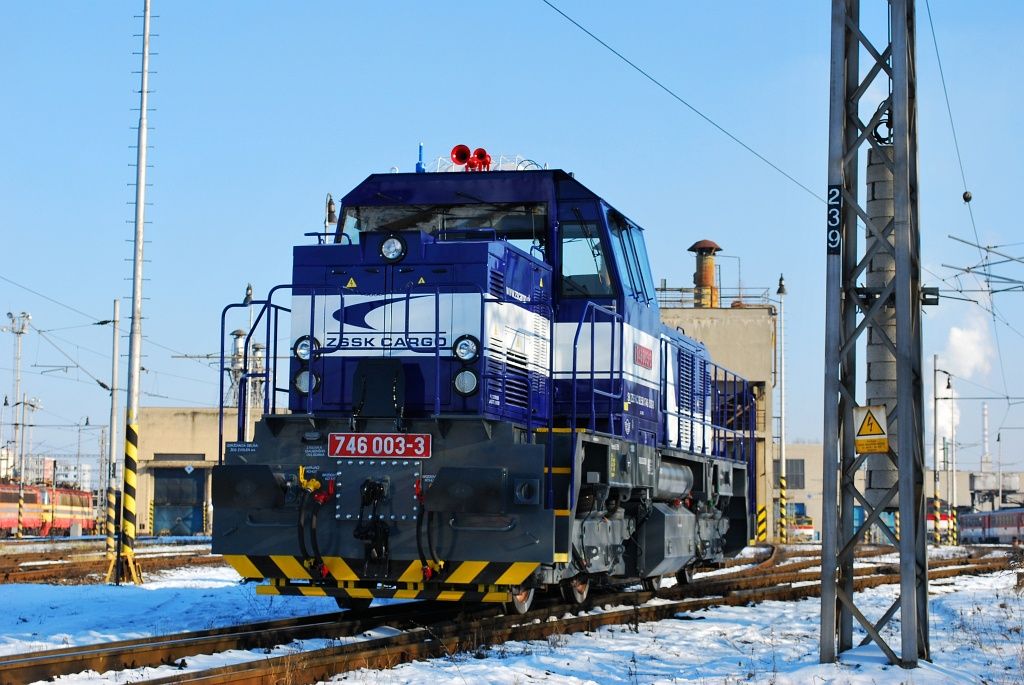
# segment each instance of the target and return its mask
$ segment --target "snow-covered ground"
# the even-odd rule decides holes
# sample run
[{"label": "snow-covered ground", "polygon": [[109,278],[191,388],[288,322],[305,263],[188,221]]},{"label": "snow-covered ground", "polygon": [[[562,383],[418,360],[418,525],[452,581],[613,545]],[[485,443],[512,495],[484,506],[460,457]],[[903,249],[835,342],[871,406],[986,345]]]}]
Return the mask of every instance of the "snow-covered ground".
[{"label": "snow-covered ground", "polygon": [[[817,664],[819,599],[794,603],[768,602],[754,606],[714,608],[655,623],[605,628],[590,634],[565,635],[538,642],[512,642],[469,654],[405,665],[389,671],[360,671],[336,676],[338,681],[379,684],[438,682],[520,684],[538,681],[557,683],[775,683],[782,685],[813,683],[875,684],[1024,683],[1024,600],[1014,592],[1015,572],[932,582],[931,635],[934,662],[912,671],[889,666],[876,646],[866,646],[845,654],[838,665]],[[131,638],[334,610],[333,600],[255,596],[252,586],[239,585],[231,569],[208,567],[155,574],[143,587],[0,585],[0,654],[18,654],[55,647]],[[876,618],[893,602],[896,588],[889,586],[859,593],[857,605]],[[130,674],[85,674],[59,680],[63,683],[127,682],[158,673],[148,669]],[[191,666],[211,666],[232,661],[267,658],[261,651],[189,660]],[[892,643],[898,645],[897,624],[887,631]],[[300,648],[321,647],[321,641],[309,641]]]}]

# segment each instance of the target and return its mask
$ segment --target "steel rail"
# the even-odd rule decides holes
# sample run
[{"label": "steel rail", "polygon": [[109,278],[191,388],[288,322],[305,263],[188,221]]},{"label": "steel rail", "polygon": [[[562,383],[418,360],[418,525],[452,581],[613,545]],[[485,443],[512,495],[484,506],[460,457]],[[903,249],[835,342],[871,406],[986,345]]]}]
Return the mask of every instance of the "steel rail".
[{"label": "steel rail", "polygon": [[[100,673],[113,670],[173,664],[186,657],[235,649],[241,650],[270,648],[299,639],[348,637],[381,625],[381,621],[404,622],[413,627],[423,620],[448,620],[453,616],[466,611],[466,607],[449,603],[417,602],[416,623],[408,623],[412,615],[408,605],[397,604],[360,611],[334,612],[303,617],[258,622],[221,628],[97,644],[70,647],[0,658],[0,685],[12,685],[49,679],[90,669]],[[497,613],[498,607],[484,607],[491,608],[491,613]]]},{"label": "steel rail", "polygon": [[[338,674],[359,668],[386,669],[411,661],[444,656],[514,640],[542,640],[550,636],[593,631],[608,625],[636,624],[676,618],[678,614],[718,606],[733,606],[768,600],[789,601],[820,596],[822,584],[817,583],[795,586],[786,584],[770,588],[733,592],[726,596],[694,598],[551,621],[547,620],[547,611],[533,611],[521,616],[504,616],[427,626],[393,636],[283,656],[246,662],[195,672],[140,681],[153,685],[169,685],[173,683],[192,683],[198,685],[306,685],[329,679]],[[1008,568],[1010,561],[1006,558],[964,567],[947,567],[930,574],[931,578],[938,579],[960,575],[992,572]],[[854,578],[854,587],[859,590],[889,584],[899,584],[899,573]],[[651,593],[635,593],[633,601],[638,601]]]},{"label": "steel rail", "polygon": [[[327,678],[315,665],[333,664],[330,668],[382,667],[511,639],[537,639],[522,636],[522,624],[537,620],[546,624],[550,615],[558,616],[580,608],[548,599],[539,609],[522,616],[497,617],[499,605],[471,606],[430,602],[380,607],[374,609],[256,623],[211,630],[46,651],[0,661],[0,684],[29,682],[86,670],[105,671],[146,666],[173,665],[183,658],[233,649],[259,649],[285,644],[297,639],[350,637],[386,622],[402,625],[407,632],[400,635],[288,656],[257,660],[196,673],[181,673],[152,682],[251,683],[275,682],[285,674],[292,674],[299,661],[308,677]],[[597,596],[596,602],[616,604],[643,604],[654,596],[672,601],[658,607],[639,606],[627,612],[607,612],[624,620],[576,617],[577,629],[551,632],[576,632],[599,620],[603,624],[666,619],[681,611],[771,599],[795,599],[820,593],[820,572],[803,570],[821,561],[801,560],[743,578],[718,576],[655,592],[620,592]],[[965,568],[966,557],[935,561],[930,575],[935,578],[1007,568],[1009,559],[983,560]],[[880,563],[856,569],[857,583],[870,587],[899,579],[893,563]],[[675,607],[668,614],[657,613],[661,606]],[[794,588],[791,583],[806,583]]]},{"label": "steel rail", "polygon": [[[75,561],[64,563],[54,563],[24,568],[20,567],[0,570],[0,584],[25,583],[44,581],[60,581],[74,583],[84,583],[91,574],[103,574],[106,570],[109,562],[101,558],[93,561]],[[186,566],[215,565],[224,565],[223,559],[220,555],[200,554],[189,554],[185,555],[184,554],[136,555],[136,559],[140,561],[145,571],[164,570]]]}]

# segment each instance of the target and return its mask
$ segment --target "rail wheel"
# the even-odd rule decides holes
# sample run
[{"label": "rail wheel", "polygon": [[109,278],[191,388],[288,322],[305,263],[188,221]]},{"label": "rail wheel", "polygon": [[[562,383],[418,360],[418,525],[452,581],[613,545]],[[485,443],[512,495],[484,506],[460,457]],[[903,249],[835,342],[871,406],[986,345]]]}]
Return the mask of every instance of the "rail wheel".
[{"label": "rail wheel", "polygon": [[373,599],[367,598],[360,598],[337,596],[335,598],[338,607],[344,610],[364,610],[370,607]]},{"label": "rail wheel", "polygon": [[587,576],[578,575],[561,583],[560,588],[562,596],[567,602],[571,602],[577,604],[583,604],[586,600],[589,593],[590,581]]},{"label": "rail wheel", "polygon": [[656,593],[661,588],[662,582],[661,576],[654,577],[646,577],[641,580],[641,586],[643,591],[647,592]]},{"label": "rail wheel", "polygon": [[520,614],[525,614],[530,608],[534,598],[535,592],[534,588],[529,588],[521,586],[517,586],[511,590],[512,601],[512,605],[516,612]]},{"label": "rail wheel", "polygon": [[677,571],[676,576],[677,582],[681,585],[688,585],[693,583],[694,575],[694,565],[690,564]]}]

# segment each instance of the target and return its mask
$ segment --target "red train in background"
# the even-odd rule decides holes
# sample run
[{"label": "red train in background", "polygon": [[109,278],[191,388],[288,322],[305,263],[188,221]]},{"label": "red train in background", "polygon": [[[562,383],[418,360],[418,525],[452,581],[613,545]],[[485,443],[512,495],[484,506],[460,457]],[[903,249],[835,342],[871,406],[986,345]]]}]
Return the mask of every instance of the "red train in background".
[{"label": "red train in background", "polygon": [[978,512],[961,514],[959,521],[959,538],[962,543],[991,543],[1020,544],[1024,539],[1024,508],[998,510],[993,512]]},{"label": "red train in background", "polygon": [[[24,506],[22,526],[23,534],[48,536],[67,535],[75,524],[80,524],[83,535],[95,532],[96,524],[91,494],[86,491],[41,485],[26,485],[24,489]],[[14,536],[17,530],[19,487],[16,483],[0,483],[0,537]]]}]

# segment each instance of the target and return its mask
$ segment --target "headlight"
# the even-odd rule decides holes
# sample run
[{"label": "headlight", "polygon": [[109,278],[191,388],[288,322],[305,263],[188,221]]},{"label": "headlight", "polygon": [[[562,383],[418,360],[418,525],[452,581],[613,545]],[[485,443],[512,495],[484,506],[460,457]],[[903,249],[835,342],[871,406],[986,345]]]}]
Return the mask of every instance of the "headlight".
[{"label": "headlight", "polygon": [[469,396],[476,392],[478,385],[478,379],[477,375],[473,370],[467,369],[463,369],[456,374],[454,378],[454,388],[461,396]]},{"label": "headlight", "polygon": [[305,335],[296,340],[292,348],[293,354],[295,357],[303,361],[309,361],[313,351],[319,349],[320,345],[319,341],[312,337]]},{"label": "headlight", "polygon": [[452,347],[454,355],[460,360],[467,363],[476,360],[479,355],[479,341],[474,337],[470,335],[463,335],[456,339]]},{"label": "headlight", "polygon": [[406,245],[404,239],[397,235],[391,235],[382,242],[380,249],[380,254],[387,262],[396,262],[402,259],[406,253]]},{"label": "headlight", "polygon": [[293,387],[301,394],[306,395],[317,390],[320,384],[320,378],[317,374],[305,369],[298,372],[293,378],[292,383]]}]

